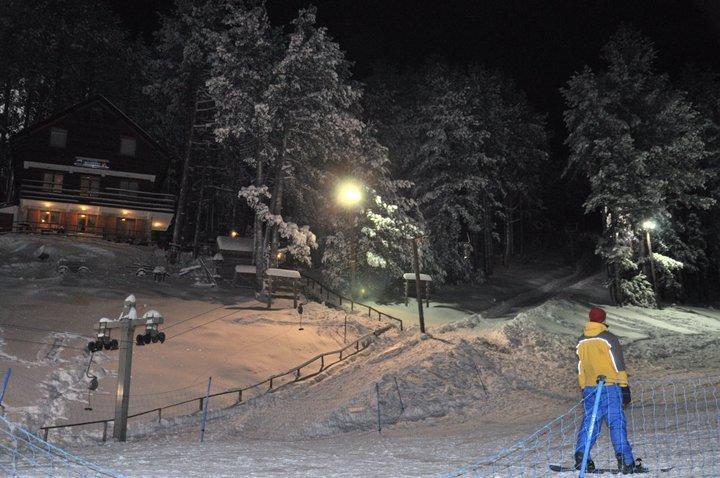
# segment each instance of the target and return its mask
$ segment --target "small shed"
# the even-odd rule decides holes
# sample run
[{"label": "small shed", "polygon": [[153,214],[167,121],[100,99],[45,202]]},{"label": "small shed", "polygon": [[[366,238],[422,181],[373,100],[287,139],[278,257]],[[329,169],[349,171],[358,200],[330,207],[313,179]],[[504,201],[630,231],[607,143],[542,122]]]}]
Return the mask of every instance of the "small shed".
[{"label": "small shed", "polygon": [[[409,296],[416,296],[416,285],[415,287],[416,277],[415,273],[403,273],[404,287],[404,293],[405,305],[408,306],[409,302]],[[427,274],[421,273],[419,274],[421,285],[421,289],[423,292],[423,298],[426,302],[426,306],[429,307],[430,285],[432,281],[432,277]]]},{"label": "small shed", "polygon": [[240,265],[253,266],[253,239],[244,237],[217,236],[217,252],[213,260],[216,266],[216,271],[225,279],[233,279],[236,272],[236,266]]}]

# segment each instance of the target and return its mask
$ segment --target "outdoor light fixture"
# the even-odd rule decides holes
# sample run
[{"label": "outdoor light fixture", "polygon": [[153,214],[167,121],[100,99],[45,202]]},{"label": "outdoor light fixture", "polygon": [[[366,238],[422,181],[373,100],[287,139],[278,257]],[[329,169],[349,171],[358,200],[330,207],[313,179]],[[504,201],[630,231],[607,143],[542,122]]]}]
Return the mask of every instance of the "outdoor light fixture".
[{"label": "outdoor light fixture", "polygon": [[160,222],[153,222],[153,227],[158,227],[158,228],[163,226],[164,225]]},{"label": "outdoor light fixture", "polygon": [[641,227],[642,225],[643,230],[653,230],[656,228],[656,224],[654,220],[650,219],[643,221]]},{"label": "outdoor light fixture", "polygon": [[235,230],[231,230],[233,231],[230,231],[230,237],[234,238],[238,236],[238,234]]},{"label": "outdoor light fixture", "polygon": [[83,211],[85,211],[89,208],[86,206],[80,206],[80,209]]},{"label": "outdoor light fixture", "polygon": [[336,192],[337,203],[344,207],[353,207],[359,204],[363,200],[363,195],[361,187],[356,181],[348,180],[339,185]]}]

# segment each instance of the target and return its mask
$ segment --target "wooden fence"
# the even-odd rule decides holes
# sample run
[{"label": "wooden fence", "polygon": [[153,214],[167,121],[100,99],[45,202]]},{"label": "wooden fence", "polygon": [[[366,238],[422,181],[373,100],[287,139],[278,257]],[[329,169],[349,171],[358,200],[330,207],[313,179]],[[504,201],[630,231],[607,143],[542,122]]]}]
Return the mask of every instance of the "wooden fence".
[{"label": "wooden fence", "polygon": [[[229,389],[224,391],[210,394],[209,398],[234,394],[238,395],[236,405],[243,403],[243,393],[255,389],[261,389],[261,395],[278,389],[286,385],[310,378],[319,374],[331,366],[352,356],[367,348],[375,338],[393,328],[393,325],[387,325],[359,338],[336,350],[322,353],[284,372],[273,375],[262,381],[246,387]],[[111,418],[107,419],[65,424],[45,426],[40,428],[45,441],[47,441],[50,430],[93,425],[102,425],[102,441],[107,441],[108,424],[115,420]],[[162,421],[163,411],[197,401],[199,411],[203,410],[205,395],[129,415],[127,419],[148,415],[156,415],[158,423]],[[303,369],[309,368],[314,365],[318,367],[307,374],[302,373]],[[290,381],[283,381],[284,378],[290,378]]]}]

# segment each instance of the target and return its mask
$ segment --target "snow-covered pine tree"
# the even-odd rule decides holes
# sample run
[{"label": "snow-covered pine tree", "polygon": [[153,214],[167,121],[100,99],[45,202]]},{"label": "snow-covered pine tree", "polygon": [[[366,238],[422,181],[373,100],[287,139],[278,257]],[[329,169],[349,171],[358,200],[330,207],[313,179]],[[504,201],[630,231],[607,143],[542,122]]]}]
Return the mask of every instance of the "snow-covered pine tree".
[{"label": "snow-covered pine tree", "polygon": [[372,79],[369,87],[368,116],[377,120],[381,141],[388,146],[395,174],[413,184],[409,194],[417,203],[430,244],[447,280],[454,282],[480,280],[492,273],[493,244],[497,239],[496,223],[507,216],[511,222],[513,211],[532,201],[537,182],[533,175],[539,162],[545,158],[544,148],[545,134],[542,119],[531,113],[523,97],[505,77],[475,66],[467,71],[429,62],[421,72],[398,73],[390,69]]},{"label": "snow-covered pine tree", "polygon": [[155,128],[160,131],[170,150],[179,161],[172,169],[180,176],[171,178],[178,183],[178,201],[173,230],[172,244],[178,247],[184,235],[191,186],[190,177],[193,172],[191,160],[197,115],[203,101],[206,89],[205,83],[209,75],[211,52],[214,46],[212,39],[215,33],[225,28],[222,23],[236,8],[237,3],[229,0],[176,0],[175,9],[172,16],[164,17],[161,28],[157,34],[154,54],[146,69],[147,83],[145,90],[157,114]]},{"label": "snow-covered pine tree", "polygon": [[[329,207],[325,215],[328,219],[322,227],[326,231],[322,258],[323,276],[334,287],[344,290],[349,290],[351,251],[356,250],[357,257],[358,289],[364,289],[368,295],[377,296],[384,292],[391,283],[397,283],[402,274],[411,270],[412,252],[410,239],[423,235],[423,231],[410,213],[415,206],[414,202],[403,197],[401,191],[411,186],[409,182],[392,178],[388,169],[389,161],[386,148],[378,143],[371,128],[365,125],[361,146],[352,164],[351,177],[360,183],[364,191],[364,200],[356,211],[342,211],[336,206]],[[420,257],[422,270],[437,277],[440,272],[429,248],[423,244]]]},{"label": "snow-covered pine tree", "polygon": [[704,120],[703,138],[709,155],[703,160],[702,166],[709,175],[706,190],[715,203],[711,207],[703,210],[691,211],[690,217],[693,221],[685,231],[685,241],[692,244],[690,248],[696,254],[689,269],[685,268],[685,281],[691,281],[692,288],[688,287],[696,295],[692,298],[706,301],[720,293],[720,74],[689,65],[684,70],[678,82],[688,92],[688,97],[701,114]]},{"label": "snow-covered pine tree", "polygon": [[676,252],[691,245],[683,240],[681,232],[686,225],[673,213],[684,208],[705,208],[710,204],[702,191],[708,175],[701,165],[707,154],[702,136],[703,119],[681,92],[673,88],[667,76],[656,72],[653,65],[657,54],[651,42],[636,31],[623,25],[603,48],[602,57],[606,65],[604,69],[594,72],[588,67],[573,76],[562,90],[567,106],[564,116],[569,133],[566,143],[570,149],[569,167],[578,168],[589,176],[590,193],[585,203],[586,212],[599,211],[603,218],[603,235],[596,249],[608,266],[610,291],[617,302],[653,305],[654,299],[643,282],[639,227],[644,220],[653,219],[659,224],[653,236],[655,250],[672,258]]},{"label": "snow-covered pine tree", "polygon": [[[357,104],[361,91],[350,82],[350,66],[338,44],[329,38],[325,29],[316,26],[315,8],[300,10],[278,61],[271,72],[272,79],[263,94],[257,117],[266,137],[263,154],[271,166],[265,176],[265,184],[272,188],[270,209],[273,214],[312,224],[322,220],[317,215],[332,193],[331,171],[352,160],[349,151],[358,151],[363,124],[357,116]],[[262,243],[263,250],[270,250],[269,257],[274,258],[278,245],[278,229],[271,226],[265,230]]]},{"label": "snow-covered pine tree", "polygon": [[[213,50],[210,56],[211,70],[207,84],[209,93],[217,106],[215,117],[216,125],[215,133],[218,141],[233,148],[238,162],[242,162],[250,168],[253,176],[252,182],[258,189],[265,184],[269,163],[274,159],[273,148],[270,142],[269,112],[263,96],[273,79],[272,72],[282,53],[281,34],[270,26],[264,2],[246,6],[235,2],[235,8],[229,10],[223,22],[225,28],[211,35]],[[253,221],[254,247],[255,259],[265,256],[262,248],[264,223],[257,212]],[[258,269],[258,286],[262,283],[261,271]],[[239,190],[241,185],[235,184],[234,189]]]}]

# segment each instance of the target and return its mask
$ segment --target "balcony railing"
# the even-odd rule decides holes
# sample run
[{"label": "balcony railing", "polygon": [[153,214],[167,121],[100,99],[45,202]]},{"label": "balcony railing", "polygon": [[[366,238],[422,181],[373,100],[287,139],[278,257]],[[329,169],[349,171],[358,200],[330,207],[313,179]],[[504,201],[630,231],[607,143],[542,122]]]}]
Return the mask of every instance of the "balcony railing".
[{"label": "balcony railing", "polygon": [[21,198],[62,202],[142,210],[174,213],[176,199],[175,195],[106,187],[98,189],[71,189],[54,183],[35,180],[23,180],[20,192]]}]

